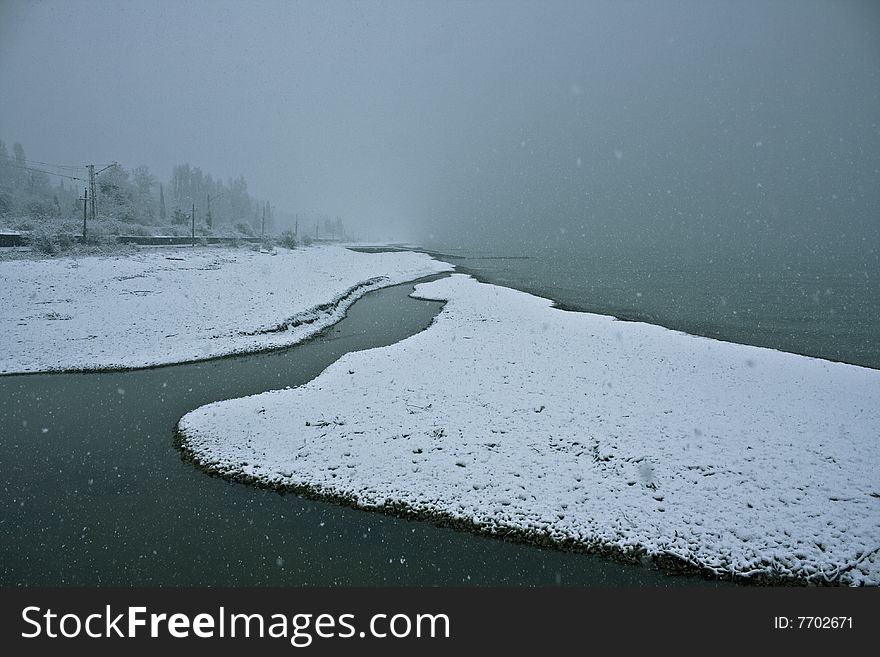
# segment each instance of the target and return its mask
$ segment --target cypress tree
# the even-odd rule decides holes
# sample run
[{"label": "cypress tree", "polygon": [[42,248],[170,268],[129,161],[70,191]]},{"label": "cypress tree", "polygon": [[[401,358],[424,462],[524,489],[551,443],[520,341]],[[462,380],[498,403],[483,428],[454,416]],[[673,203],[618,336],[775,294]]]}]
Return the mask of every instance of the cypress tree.
[{"label": "cypress tree", "polygon": [[160,207],[159,212],[160,220],[163,224],[166,219],[166,209],[164,195],[163,187],[160,182]]}]

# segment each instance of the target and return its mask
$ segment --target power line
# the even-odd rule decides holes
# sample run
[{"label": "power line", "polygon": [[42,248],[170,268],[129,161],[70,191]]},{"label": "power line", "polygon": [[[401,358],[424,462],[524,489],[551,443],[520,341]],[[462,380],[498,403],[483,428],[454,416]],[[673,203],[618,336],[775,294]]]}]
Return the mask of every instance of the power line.
[{"label": "power line", "polygon": [[35,168],[31,167],[23,166],[8,162],[4,165],[14,168],[30,171],[38,172],[46,174],[75,180],[84,181],[85,179],[65,174],[58,173]]},{"label": "power line", "polygon": [[51,167],[63,169],[76,170],[84,170],[87,168],[82,165],[62,165],[33,160],[25,159],[24,161],[28,164],[34,164]]}]

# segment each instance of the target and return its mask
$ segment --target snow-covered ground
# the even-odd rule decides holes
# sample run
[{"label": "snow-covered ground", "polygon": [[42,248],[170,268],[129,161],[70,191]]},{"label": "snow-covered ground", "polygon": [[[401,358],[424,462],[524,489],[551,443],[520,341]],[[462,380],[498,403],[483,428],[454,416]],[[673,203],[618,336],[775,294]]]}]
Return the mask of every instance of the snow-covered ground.
[{"label": "snow-covered ground", "polygon": [[451,269],[449,265],[417,253],[364,254],[333,246],[292,250],[280,249],[271,254],[232,248],[190,248],[151,250],[117,256],[0,261],[0,330],[4,347],[0,355],[0,373],[145,367],[153,365],[204,359],[234,353],[258,351],[297,343],[339,320],[353,301],[372,289]]},{"label": "snow-covered ground", "polygon": [[880,585],[880,371],[682,334],[655,326],[554,309],[545,299],[455,275],[417,287],[418,297],[449,301],[428,330],[389,347],[348,354],[305,386],[207,405],[186,415],[179,424],[181,445],[203,468],[238,479],[317,494],[364,507],[434,518],[495,534],[681,564],[718,575],[773,582],[790,580]]}]

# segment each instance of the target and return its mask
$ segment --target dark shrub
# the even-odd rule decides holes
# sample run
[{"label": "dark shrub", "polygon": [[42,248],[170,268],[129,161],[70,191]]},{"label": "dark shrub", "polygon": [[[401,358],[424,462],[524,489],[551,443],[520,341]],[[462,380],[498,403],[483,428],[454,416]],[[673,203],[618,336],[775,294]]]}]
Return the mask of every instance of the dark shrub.
[{"label": "dark shrub", "polygon": [[296,248],[297,244],[296,238],[293,232],[289,230],[285,230],[287,231],[282,232],[280,240],[282,246],[289,249],[293,249]]},{"label": "dark shrub", "polygon": [[53,255],[57,253],[59,249],[52,236],[48,232],[40,231],[32,234],[29,241],[32,248],[40,253],[48,255]]}]

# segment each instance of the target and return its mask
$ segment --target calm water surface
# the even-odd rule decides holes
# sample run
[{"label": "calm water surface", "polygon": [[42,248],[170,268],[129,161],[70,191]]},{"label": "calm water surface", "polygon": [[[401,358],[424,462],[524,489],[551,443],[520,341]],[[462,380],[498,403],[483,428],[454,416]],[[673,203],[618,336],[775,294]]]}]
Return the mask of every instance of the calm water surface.
[{"label": "calm water surface", "polygon": [[0,523],[0,585],[356,585],[603,585],[607,586],[704,584],[703,580],[666,576],[652,569],[623,565],[596,557],[538,549],[415,522],[275,493],[210,477],[183,462],[171,439],[180,416],[204,403],[307,382],[345,352],[392,343],[429,326],[440,304],[410,299],[411,284],[371,293],[353,305],[346,318],[319,338],[289,350],[132,372],[0,377],[0,473],[5,498]]},{"label": "calm water surface", "polygon": [[687,258],[642,253],[637,257],[562,249],[517,257],[475,249],[447,249],[449,262],[485,281],[520,289],[555,300],[564,307],[657,324],[689,333],[745,344],[750,344],[880,369],[880,263],[875,256],[826,259],[815,257],[788,258],[784,260],[733,258],[724,254]]}]

